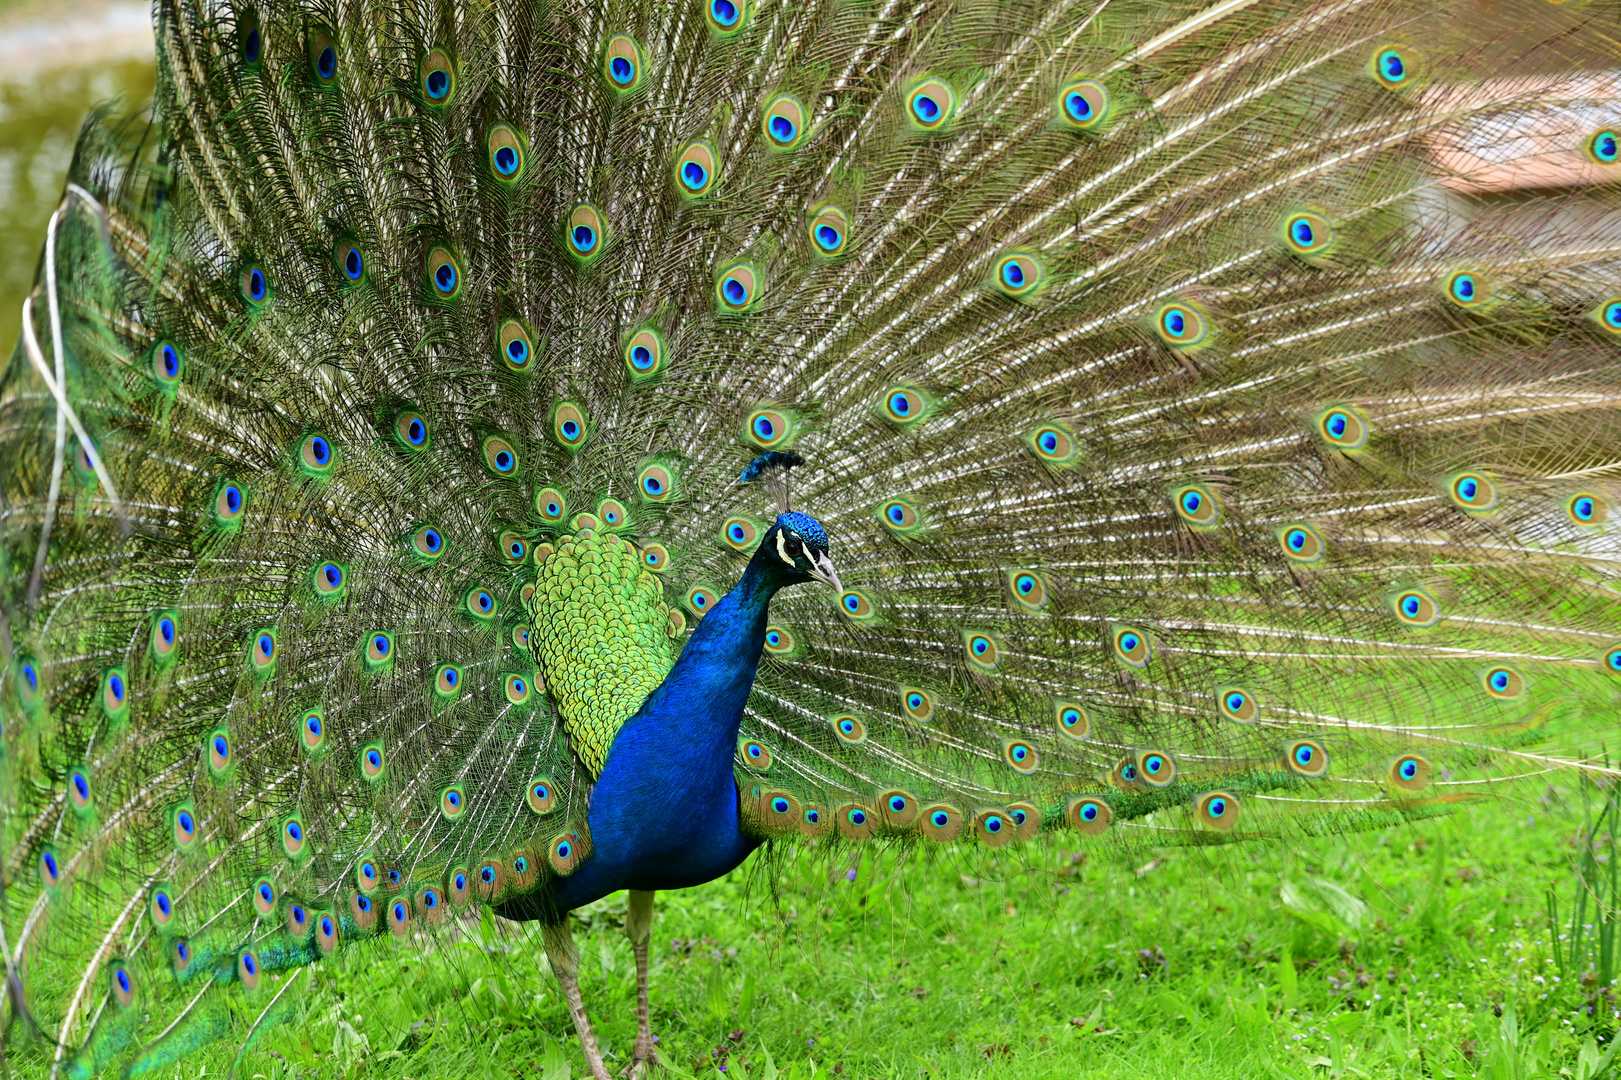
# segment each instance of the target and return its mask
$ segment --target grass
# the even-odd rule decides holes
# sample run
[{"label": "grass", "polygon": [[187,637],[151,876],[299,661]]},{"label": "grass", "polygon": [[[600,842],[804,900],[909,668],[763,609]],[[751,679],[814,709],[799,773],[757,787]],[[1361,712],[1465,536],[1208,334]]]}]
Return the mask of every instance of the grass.
[{"label": "grass", "polygon": [[[1612,972],[1591,971],[1615,937],[1614,837],[1603,833],[1613,821],[1575,792],[1550,793],[1531,808],[1484,805],[1406,829],[1301,844],[1155,852],[1124,860],[1063,834],[1015,855],[907,853],[799,850],[699,889],[659,895],[653,931],[653,1023],[671,1076],[787,1077],[1399,1077],[1596,1075],[1618,1027]],[[430,949],[378,940],[310,970],[284,1001],[300,999],[293,1022],[267,1030],[243,1058],[243,1075],[271,1080],[342,1077],[400,1080],[553,1080],[585,1071],[570,1024],[533,929],[486,917]],[[582,986],[612,1068],[624,1064],[634,1033],[634,969],[619,894],[581,912]],[[178,1079],[225,1074],[236,1048],[221,1043],[171,1071]],[[1571,924],[1577,878],[1580,866],[1587,905]],[[1560,904],[1550,925],[1549,886]]]}]

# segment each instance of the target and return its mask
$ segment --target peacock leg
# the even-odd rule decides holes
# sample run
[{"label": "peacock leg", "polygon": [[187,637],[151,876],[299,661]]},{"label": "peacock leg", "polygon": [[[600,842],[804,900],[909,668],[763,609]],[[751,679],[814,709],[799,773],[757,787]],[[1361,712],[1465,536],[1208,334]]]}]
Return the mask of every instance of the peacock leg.
[{"label": "peacock leg", "polygon": [[644,1075],[658,1062],[650,1025],[649,982],[649,948],[654,892],[631,890],[629,894],[625,931],[633,946],[637,973],[637,1017],[638,1029],[631,1062],[621,1075],[637,1080]]},{"label": "peacock leg", "polygon": [[566,916],[558,925],[544,927],[545,949],[553,970],[558,979],[574,1025],[580,1039],[582,1052],[594,1080],[610,1080],[604,1064],[582,1000],[578,982],[579,951],[573,939],[570,925]]}]

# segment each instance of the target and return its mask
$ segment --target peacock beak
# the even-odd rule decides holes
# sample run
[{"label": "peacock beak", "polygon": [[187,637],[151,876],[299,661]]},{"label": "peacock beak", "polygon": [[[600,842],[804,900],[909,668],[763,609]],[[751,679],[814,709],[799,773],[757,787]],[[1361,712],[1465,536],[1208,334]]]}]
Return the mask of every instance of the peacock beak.
[{"label": "peacock beak", "polygon": [[812,553],[810,573],[814,578],[827,584],[837,593],[842,593],[843,589],[839,579],[833,567],[829,553]]}]

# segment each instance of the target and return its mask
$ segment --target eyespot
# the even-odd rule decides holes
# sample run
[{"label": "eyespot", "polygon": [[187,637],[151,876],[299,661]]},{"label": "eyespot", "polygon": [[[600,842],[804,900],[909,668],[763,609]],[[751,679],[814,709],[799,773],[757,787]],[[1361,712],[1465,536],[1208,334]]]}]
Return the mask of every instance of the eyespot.
[{"label": "eyespot", "polygon": [[1209,829],[1225,832],[1235,828],[1240,816],[1240,804],[1237,798],[1228,793],[1219,791],[1204,794],[1198,800],[1195,807],[1195,813],[1200,824]]},{"label": "eyespot", "polygon": [[1026,436],[1026,441],[1040,460],[1053,465],[1070,464],[1078,458],[1079,445],[1072,434],[1065,426],[1050,422],[1038,426]]},{"label": "eyespot", "polygon": [[923,418],[927,410],[927,403],[921,394],[914,389],[904,386],[895,386],[885,391],[882,400],[882,412],[886,419],[903,426],[915,423]]},{"label": "eyespot", "polygon": [[18,687],[19,697],[25,706],[31,708],[39,703],[39,684],[40,680],[39,669],[33,660],[25,657],[18,663],[18,673],[20,677]]},{"label": "eyespot", "polygon": [[704,8],[706,18],[712,30],[720,35],[730,35],[738,31],[745,22],[745,0],[700,0]]},{"label": "eyespot", "polygon": [[214,513],[216,522],[220,525],[230,527],[238,524],[245,509],[245,495],[243,489],[232,481],[226,481],[221,484],[217,491],[214,502]]},{"label": "eyespot", "polygon": [[103,671],[100,698],[102,711],[111,720],[117,722],[127,717],[128,713],[129,700],[127,680],[123,669],[114,667]]},{"label": "eyespot", "polygon": [[53,848],[46,846],[39,851],[38,864],[42,885],[46,888],[54,888],[60,881],[60,866]]},{"label": "eyespot", "polygon": [[507,531],[500,534],[497,541],[498,548],[505,560],[511,565],[521,565],[524,561],[528,554],[528,543],[515,532]]},{"label": "eyespot", "polygon": [[358,765],[362,778],[370,782],[380,781],[385,775],[386,763],[385,753],[382,744],[373,742],[362,747],[358,755]]},{"label": "eyespot", "polygon": [[907,95],[907,115],[910,122],[917,127],[926,131],[938,130],[947,124],[955,112],[957,101],[953,88],[943,80],[936,78],[928,78],[915,85]]},{"label": "eyespot", "polygon": [[482,447],[483,459],[487,469],[498,477],[511,477],[517,472],[519,465],[519,457],[516,449],[511,442],[501,436],[489,436],[483,440]]},{"label": "eyespot", "polygon": [[441,793],[440,800],[440,813],[447,820],[453,820],[461,815],[466,807],[466,792],[460,784],[447,786]]},{"label": "eyespot", "polygon": [[626,507],[619,500],[611,498],[605,498],[596,505],[596,516],[601,520],[601,527],[607,530],[611,530],[623,528],[629,524],[629,515]]},{"label": "eyespot", "polygon": [[739,264],[724,269],[717,278],[716,293],[722,311],[736,313],[747,311],[756,303],[758,297],[759,277],[754,268],[747,264]]},{"label": "eyespot", "polygon": [[447,874],[446,881],[448,897],[453,904],[459,907],[465,906],[471,898],[471,889],[472,879],[467,870],[459,867]]},{"label": "eyespot", "polygon": [[825,835],[833,826],[832,817],[825,809],[813,802],[803,806],[797,827],[800,833],[808,837],[815,838]]},{"label": "eyespot", "polygon": [[964,819],[962,811],[953,805],[941,803],[925,806],[919,816],[921,832],[930,840],[936,842],[951,842],[960,836]]},{"label": "eyespot", "polygon": [[268,674],[275,662],[277,645],[277,634],[274,628],[266,628],[259,631],[251,636],[249,644],[249,656],[250,664],[257,674]]},{"label": "eyespot", "polygon": [[1621,298],[1611,298],[1606,300],[1590,313],[1589,317],[1606,332],[1613,335],[1621,335]]},{"label": "eyespot", "polygon": [[318,85],[329,86],[333,84],[337,75],[338,60],[336,46],[330,32],[324,29],[315,29],[309,33],[307,43],[311,72]]},{"label": "eyespot", "polygon": [[184,802],[175,807],[171,812],[171,835],[177,849],[183,851],[188,850],[195,842],[199,831],[194,810],[190,802]]},{"label": "eyespot", "polygon": [[686,144],[675,160],[674,173],[677,189],[681,194],[690,198],[698,198],[709,194],[718,180],[718,159],[713,146],[706,140],[699,139]]},{"label": "eyespot", "polygon": [[910,500],[903,497],[896,497],[882,504],[878,509],[878,518],[891,532],[901,536],[920,531],[921,519],[918,509]]},{"label": "eyespot", "polygon": [[785,445],[795,433],[792,419],[785,413],[777,409],[765,408],[757,410],[750,414],[745,423],[746,440],[763,449],[770,449]]},{"label": "eyespot", "polygon": [[495,615],[499,607],[498,601],[492,592],[484,588],[475,586],[467,592],[464,598],[464,607],[473,617],[481,621],[487,621]]},{"label": "eyespot", "polygon": [[700,618],[707,614],[721,594],[716,590],[706,585],[696,585],[689,589],[684,598],[687,607]]},{"label": "eyespot", "polygon": [[1085,131],[1096,131],[1108,117],[1110,109],[1110,94],[1102,83],[1092,79],[1081,79],[1069,83],[1062,87],[1058,94],[1056,111],[1060,122],[1076,130]]},{"label": "eyespot", "polygon": [[1398,593],[1392,600],[1393,611],[1400,622],[1409,626],[1426,627],[1435,625],[1441,619],[1441,610],[1435,600],[1426,592],[1420,589],[1410,589]]},{"label": "eyespot", "polygon": [[752,550],[759,538],[760,530],[758,524],[751,519],[743,517],[732,517],[723,522],[720,530],[722,542],[736,551],[745,552]]},{"label": "eyespot", "polygon": [[553,838],[549,843],[548,854],[549,861],[554,871],[561,876],[566,876],[572,873],[584,859],[587,853],[583,845],[574,833],[567,833]]},{"label": "eyespot", "polygon": [[1110,644],[1114,649],[1115,658],[1134,668],[1146,668],[1153,655],[1153,648],[1149,642],[1148,635],[1133,626],[1117,626],[1110,636]]},{"label": "eyespot", "polygon": [[527,702],[533,688],[529,677],[519,674],[509,674],[504,677],[504,691],[507,701],[514,705],[521,705]]},{"label": "eyespot", "polygon": [[1284,238],[1290,250],[1299,256],[1312,257],[1325,254],[1334,242],[1334,233],[1331,225],[1325,218],[1312,212],[1302,211],[1293,214],[1286,218],[1283,228]]},{"label": "eyespot", "polygon": [[1136,761],[1137,780],[1156,788],[1166,788],[1176,780],[1177,769],[1173,759],[1169,755],[1159,751],[1149,750],[1138,754]]},{"label": "eyespot", "polygon": [[1506,666],[1495,666],[1483,672],[1482,683],[1487,693],[1496,700],[1512,700],[1520,698],[1524,694],[1526,687],[1525,679],[1516,669]]},{"label": "eyespot", "polygon": [[357,928],[362,931],[370,931],[375,925],[377,916],[374,904],[370,898],[363,893],[355,892],[350,895],[350,914]]},{"label": "eyespot", "polygon": [[1080,797],[1071,799],[1066,806],[1066,818],[1071,827],[1081,834],[1088,836],[1099,836],[1105,833],[1112,823],[1113,817],[1112,809],[1107,802],[1095,797]]},{"label": "eyespot", "polygon": [[420,413],[408,409],[397,416],[394,425],[394,433],[401,445],[412,451],[421,451],[429,446],[429,431],[427,422]]},{"label": "eyespot", "polygon": [[1014,601],[1027,610],[1036,611],[1045,607],[1049,598],[1049,590],[1046,580],[1041,573],[1031,570],[1016,570],[1008,571],[1006,578],[1008,589]]},{"label": "eyespot", "polygon": [[565,236],[569,253],[580,260],[589,261],[603,250],[606,232],[601,212],[589,204],[580,204],[573,209],[565,223]]},{"label": "eyespot", "polygon": [[851,745],[859,745],[867,739],[867,727],[861,719],[851,714],[840,714],[829,719],[835,734],[842,742]]},{"label": "eyespot", "polygon": [[768,101],[762,115],[762,128],[768,144],[776,150],[791,150],[800,144],[807,130],[807,112],[803,104],[790,94],[778,94]]},{"label": "eyespot", "polygon": [[205,740],[205,751],[210,770],[217,778],[226,773],[231,763],[231,746],[228,731],[222,727],[214,730]]},{"label": "eyespot", "polygon": [[334,562],[323,562],[316,565],[310,575],[311,584],[317,596],[326,599],[332,599],[342,596],[347,589],[348,577],[343,567]]},{"label": "eyespot", "polygon": [[963,635],[963,641],[966,658],[971,665],[987,671],[995,669],[999,663],[1000,653],[998,643],[987,633],[976,631],[966,631]]},{"label": "eyespot", "polygon": [[1005,811],[994,809],[984,809],[976,814],[974,820],[976,839],[990,847],[1004,847],[1016,838],[1017,826]]},{"label": "eyespot", "polygon": [[1241,688],[1229,687],[1217,691],[1216,700],[1220,713],[1225,719],[1242,724],[1253,724],[1259,717],[1259,709],[1256,701],[1251,693]]},{"label": "eyespot", "polygon": [[575,515],[570,524],[571,529],[576,532],[582,532],[588,530],[596,531],[602,528],[602,522],[595,513],[586,512]]},{"label": "eyespot", "polygon": [[409,541],[412,552],[421,559],[431,562],[438,559],[445,552],[445,542],[440,532],[432,526],[425,525],[418,528],[411,536]]},{"label": "eyespot", "polygon": [[456,84],[455,68],[448,55],[444,50],[436,48],[428,51],[419,64],[418,85],[430,105],[442,106],[448,103],[454,95]]},{"label": "eyespot", "polygon": [[863,591],[856,589],[847,589],[841,594],[838,602],[840,611],[848,618],[857,622],[867,622],[876,618],[877,610],[871,598]]},{"label": "eyespot", "polygon": [[658,463],[649,463],[639,472],[637,483],[641,497],[647,501],[657,503],[667,501],[675,494],[675,478],[670,469]]},{"label": "eyespot", "polygon": [[498,354],[503,364],[511,371],[519,372],[528,370],[534,355],[533,345],[529,334],[521,322],[515,319],[507,319],[501,323],[498,335]]},{"label": "eyespot", "polygon": [[322,434],[312,433],[304,437],[298,448],[299,461],[303,471],[311,475],[321,476],[329,472],[334,460],[334,453],[328,440]]},{"label": "eyespot", "polygon": [[1369,425],[1358,412],[1346,407],[1333,407],[1320,414],[1317,421],[1317,433],[1330,445],[1342,450],[1359,450],[1367,444],[1370,433]]},{"label": "eyespot", "polygon": [[249,10],[238,13],[236,31],[238,54],[244,64],[250,68],[258,65],[262,57],[263,38],[261,28],[256,15]]},{"label": "eyespot", "polygon": [[298,815],[289,816],[284,822],[281,831],[281,842],[284,853],[290,858],[297,858],[302,854],[307,842],[304,824]]},{"label": "eyespot", "polygon": [[297,724],[301,742],[306,752],[313,754],[324,747],[326,732],[324,718],[320,710],[312,709],[300,714]]},{"label": "eyespot", "polygon": [[621,94],[632,92],[640,86],[643,80],[643,58],[639,44],[633,39],[625,35],[615,35],[609,39],[605,48],[602,68],[604,76],[610,88]]},{"label": "eyespot", "polygon": [[1030,742],[1020,739],[1003,740],[1002,751],[1002,760],[1017,772],[1027,775],[1035,773],[1039,768],[1039,752]]},{"label": "eyespot", "polygon": [[551,429],[554,438],[567,449],[577,449],[583,445],[588,435],[588,427],[584,410],[578,405],[569,401],[561,401],[554,407]]},{"label": "eyespot", "polygon": [[357,886],[362,892],[367,893],[373,892],[380,883],[381,877],[380,872],[375,862],[368,858],[364,858],[356,865],[356,876]]},{"label": "eyespot", "polygon": [[402,900],[395,900],[387,907],[390,932],[398,937],[404,936],[408,931],[412,915],[411,906]]},{"label": "eyespot", "polygon": [[1193,484],[1178,488],[1173,494],[1173,504],[1178,516],[1190,524],[1202,527],[1208,527],[1217,524],[1221,515],[1221,504],[1211,489],[1205,485]]},{"label": "eyespot", "polygon": [[290,903],[286,910],[286,926],[288,933],[296,937],[301,936],[308,931],[310,923],[309,912],[299,903]]},{"label": "eyespot", "polygon": [[1594,133],[1585,144],[1585,150],[1591,160],[1600,165],[1614,165],[1618,159],[1618,142],[1621,138],[1614,129],[1605,129]]},{"label": "eyespot", "polygon": [[788,792],[767,792],[761,796],[759,803],[767,827],[779,831],[797,826],[802,811],[798,800]]},{"label": "eyespot", "polygon": [[833,814],[835,825],[841,836],[852,841],[860,841],[869,839],[875,834],[877,823],[877,816],[867,807],[857,803],[846,803],[836,808]]},{"label": "eyespot", "polygon": [[1621,648],[1613,648],[1606,651],[1602,659],[1603,669],[1612,674],[1621,674]]},{"label": "eyespot", "polygon": [[933,720],[935,708],[933,700],[929,693],[919,688],[911,687],[903,687],[901,691],[901,704],[906,716],[915,721],[925,723]]},{"label": "eyespot", "polygon": [[1405,90],[1417,82],[1420,65],[1418,52],[1408,48],[1386,46],[1375,51],[1372,60],[1372,73],[1381,85],[1393,90]]},{"label": "eyespot", "polygon": [[511,124],[500,123],[490,126],[486,139],[489,165],[496,179],[505,183],[514,183],[524,174],[526,163],[526,154],[523,141],[516,129]]},{"label": "eyespot", "polygon": [[1319,561],[1325,553],[1326,545],[1321,535],[1314,527],[1303,523],[1287,525],[1280,529],[1277,534],[1283,554],[1292,561],[1307,563]]},{"label": "eyespot", "polygon": [[173,392],[178,385],[183,367],[183,357],[177,346],[167,341],[159,341],[153,348],[151,354],[151,371],[160,388],[167,392]]},{"label": "eyespot", "polygon": [[67,792],[70,802],[75,810],[82,813],[89,810],[91,803],[91,787],[87,771],[82,768],[76,768],[70,772],[68,777]]},{"label": "eyespot", "polygon": [[1008,252],[997,259],[993,275],[993,287],[1004,295],[1012,298],[1021,299],[1031,297],[1039,290],[1045,279],[1045,267],[1035,255],[1025,252]]},{"label": "eyespot", "polygon": [[1461,271],[1451,275],[1446,282],[1446,295],[1455,305],[1468,309],[1483,306],[1492,298],[1487,280],[1477,273],[1468,271]]},{"label": "eyespot", "polygon": [[662,372],[665,364],[665,344],[662,335],[652,327],[644,327],[632,335],[624,350],[625,363],[633,381],[641,381],[650,379]]},{"label": "eyespot", "polygon": [[462,283],[462,271],[456,259],[449,250],[441,247],[435,247],[429,253],[426,264],[428,280],[435,296],[440,299],[452,299],[459,293]]},{"label": "eyespot", "polygon": [[537,491],[534,497],[534,504],[536,512],[542,519],[550,523],[557,523],[563,521],[567,511],[567,501],[563,493],[553,487],[545,487]]},{"label": "eyespot", "polygon": [[339,272],[343,274],[345,282],[351,284],[359,283],[365,278],[366,262],[362,251],[353,241],[341,241],[335,246],[333,254],[334,262]]},{"label": "eyespot", "polygon": [[790,631],[783,627],[773,625],[767,627],[764,645],[765,651],[777,655],[785,655],[790,654],[794,651],[796,643],[794,636]]},{"label": "eyespot", "polygon": [[667,635],[672,638],[677,638],[686,630],[686,616],[680,609],[672,608],[669,612],[667,618]]},{"label": "eyespot", "polygon": [[556,809],[557,792],[555,783],[548,777],[538,777],[530,782],[526,795],[526,799],[530,809],[537,815],[545,815]]},{"label": "eyespot", "polygon": [[268,303],[270,297],[270,289],[267,276],[263,268],[257,265],[251,265],[241,271],[239,278],[239,286],[242,297],[255,307]]},{"label": "eyespot", "polygon": [[173,660],[178,647],[178,613],[174,611],[159,612],[153,622],[150,637],[150,649],[153,661],[161,665]]},{"label": "eyespot", "polygon": [[655,573],[661,573],[668,568],[670,556],[668,550],[661,544],[654,542],[649,542],[642,545],[640,551],[641,564],[647,569]]},{"label": "eyespot", "polygon": [[336,952],[339,944],[339,923],[329,914],[323,913],[314,919],[315,938],[317,946],[323,954],[331,955]]},{"label": "eyespot", "polygon": [[814,210],[809,217],[807,226],[813,250],[818,256],[831,257],[843,254],[849,241],[851,229],[848,214],[841,208],[831,205],[822,205]]},{"label": "eyespot", "polygon": [[1326,774],[1329,762],[1328,754],[1320,744],[1312,740],[1303,739],[1292,742],[1285,748],[1284,761],[1289,770],[1301,776],[1313,778],[1320,777]]},{"label": "eyespot", "polygon": [[1087,741],[1091,734],[1091,720],[1088,710],[1082,705],[1060,701],[1055,703],[1054,708],[1056,725],[1059,732],[1068,738],[1077,742]]},{"label": "eyespot", "polygon": [[1431,779],[1432,767],[1428,759],[1416,754],[1405,754],[1395,759],[1389,768],[1388,777],[1391,784],[1403,792],[1416,793],[1427,787]]},{"label": "eyespot", "polygon": [[738,741],[738,756],[744,766],[754,772],[765,772],[771,769],[773,759],[770,750],[759,741],[745,738]]},{"label": "eyespot", "polygon": [[1480,473],[1466,472],[1455,476],[1449,481],[1448,492],[1453,502],[1459,507],[1467,511],[1480,512],[1491,510],[1498,504],[1498,489],[1490,479]]},{"label": "eyespot", "polygon": [[149,917],[155,928],[161,930],[170,924],[174,915],[174,902],[166,886],[159,886],[153,889],[148,908]]},{"label": "eyespot", "polygon": [[1156,314],[1155,327],[1161,339],[1173,348],[1188,349],[1201,345],[1208,340],[1211,328],[1208,318],[1201,307],[1189,302],[1177,302],[1163,305]]},{"label": "eyespot", "polygon": [[1593,526],[1603,524],[1607,519],[1608,505],[1606,500],[1594,493],[1584,492],[1572,496],[1565,504],[1566,515],[1572,523],[1583,526]]},{"label": "eyespot", "polygon": [[911,793],[902,789],[891,789],[880,794],[875,801],[879,816],[884,827],[893,830],[905,829],[914,823],[919,817],[920,803]]},{"label": "eyespot", "polygon": [[394,644],[390,633],[379,631],[368,635],[363,645],[363,657],[368,667],[378,668],[392,663],[394,655]]}]

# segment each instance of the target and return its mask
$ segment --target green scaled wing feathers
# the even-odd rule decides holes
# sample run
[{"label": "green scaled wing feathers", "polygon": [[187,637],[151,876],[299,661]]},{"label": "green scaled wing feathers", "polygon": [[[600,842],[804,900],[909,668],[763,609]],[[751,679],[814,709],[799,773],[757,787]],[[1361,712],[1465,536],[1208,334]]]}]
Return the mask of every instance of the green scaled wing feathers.
[{"label": "green scaled wing feathers", "polygon": [[1008,843],[1060,828],[1109,844],[1206,842],[1382,824],[1438,812],[1514,778],[1595,764],[1621,679],[1614,470],[1621,451],[1621,217],[1615,213],[1614,133],[1590,127],[1621,58],[1585,12],[1527,1],[1458,20],[1416,4],[724,4],[162,5],[155,129],[140,147],[88,128],[73,176],[106,210],[74,196],[0,391],[4,508],[3,730],[9,953],[62,1068],[153,1070],[233,1028],[232,994],[279,1018],[266,980],[385,930],[401,936],[571,872],[591,852],[586,799],[618,727],[670,668],[685,633],[734,582],[780,506],[738,473],[763,451],[799,452],[792,502],[827,526],[844,593],[791,590],[778,597],[735,760],[747,827],[763,835]]}]

